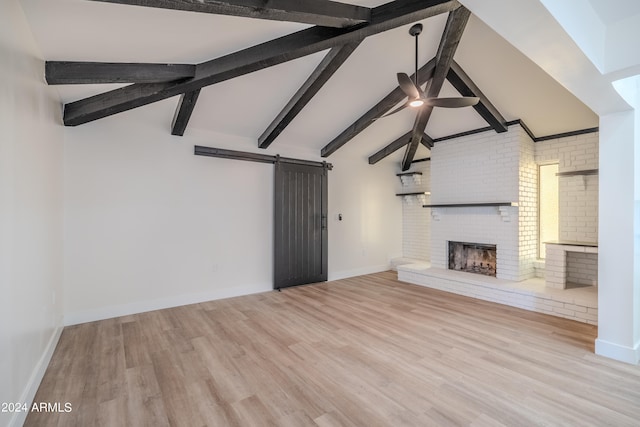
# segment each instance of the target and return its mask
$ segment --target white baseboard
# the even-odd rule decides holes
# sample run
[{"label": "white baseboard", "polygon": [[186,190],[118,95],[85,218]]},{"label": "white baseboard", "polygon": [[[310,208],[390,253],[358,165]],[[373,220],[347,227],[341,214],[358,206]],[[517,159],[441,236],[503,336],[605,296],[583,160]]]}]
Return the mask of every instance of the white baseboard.
[{"label": "white baseboard", "polygon": [[[29,408],[32,406],[34,398],[46,371],[54,352],[64,327],[61,325],[55,328],[43,353],[38,362],[34,368],[26,386],[18,402],[25,403],[27,404]],[[10,427],[18,427],[23,425],[29,412],[15,412],[8,425]]]},{"label": "white baseboard", "polygon": [[105,307],[75,312],[66,313],[64,317],[64,325],[67,326],[107,319],[162,309],[228,298],[270,291],[273,290],[272,284],[268,283],[220,289],[204,293],[180,295],[169,297]]},{"label": "white baseboard", "polygon": [[620,361],[636,365],[640,364],[640,343],[638,343],[633,347],[628,347],[606,341],[598,338],[595,342],[595,353],[599,355]]},{"label": "white baseboard", "polygon": [[328,278],[329,281],[339,280],[352,277],[369,274],[377,273],[390,270],[391,268],[390,264],[384,264],[382,265],[365,267],[357,269],[342,271],[335,272],[329,273]]}]

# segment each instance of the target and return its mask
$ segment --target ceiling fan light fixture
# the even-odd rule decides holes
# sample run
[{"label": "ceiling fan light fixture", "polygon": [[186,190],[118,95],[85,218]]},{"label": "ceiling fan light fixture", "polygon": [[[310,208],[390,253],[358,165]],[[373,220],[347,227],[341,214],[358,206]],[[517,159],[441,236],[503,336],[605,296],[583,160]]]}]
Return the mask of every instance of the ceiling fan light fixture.
[{"label": "ceiling fan light fixture", "polygon": [[418,109],[424,106],[432,107],[453,108],[459,108],[477,105],[480,99],[477,97],[468,97],[440,98],[436,96],[427,96],[421,88],[418,79],[418,37],[422,31],[422,24],[417,23],[410,28],[409,33],[415,40],[415,71],[413,80],[405,73],[397,73],[398,86],[406,96],[407,100],[404,104],[381,116],[374,119],[385,117],[398,113],[407,107]]}]

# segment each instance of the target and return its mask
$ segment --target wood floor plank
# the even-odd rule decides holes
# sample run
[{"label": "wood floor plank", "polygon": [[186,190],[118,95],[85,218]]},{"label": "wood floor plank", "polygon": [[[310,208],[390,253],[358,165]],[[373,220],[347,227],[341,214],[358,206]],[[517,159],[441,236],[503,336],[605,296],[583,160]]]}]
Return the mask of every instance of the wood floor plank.
[{"label": "wood floor plank", "polygon": [[169,420],[169,424],[174,426],[205,425],[195,408],[194,402],[191,401],[186,390],[187,383],[180,364],[179,353],[173,353],[164,349],[163,351],[152,353],[152,362],[155,375],[159,385],[166,415]]},{"label": "wood floor plank", "polygon": [[29,413],[25,426],[318,426],[463,426],[486,427],[523,426],[637,426],[640,415],[640,367],[624,364],[592,354],[597,327],[590,325],[399,282],[392,271],[365,276],[150,312],[65,328],[34,401],[72,403],[71,413]]},{"label": "wood floor plank", "polygon": [[187,390],[190,401],[192,402],[202,420],[209,426],[227,426],[232,427],[236,426],[241,427],[242,425],[239,417],[233,408],[219,393],[218,389],[213,381],[209,379],[204,379],[192,382],[187,385]]},{"label": "wood floor plank", "polygon": [[334,411],[330,411],[314,419],[315,424],[320,427],[358,427],[352,421],[339,412]]},{"label": "wood floor plank", "polygon": [[135,321],[123,323],[121,326],[123,337],[125,352],[126,368],[130,368],[147,364],[151,364],[151,360],[150,351],[152,348],[145,335],[141,322]]},{"label": "wood floor plank", "polygon": [[193,340],[194,346],[196,350],[208,368],[210,380],[214,383],[219,393],[225,401],[231,404],[243,399],[250,397],[254,394],[250,387],[239,366],[242,356],[236,356],[225,353],[224,343],[212,341],[206,337],[200,337]]},{"label": "wood floor plank", "polygon": [[167,417],[162,399],[161,390],[157,382],[154,370],[153,365],[144,365],[127,369],[125,374],[127,391],[126,396],[126,410],[127,425],[164,427],[169,425],[169,421]]},{"label": "wood floor plank", "polygon": [[277,419],[267,406],[261,401],[259,397],[253,395],[232,404],[240,417],[242,426],[253,427],[278,427]]}]

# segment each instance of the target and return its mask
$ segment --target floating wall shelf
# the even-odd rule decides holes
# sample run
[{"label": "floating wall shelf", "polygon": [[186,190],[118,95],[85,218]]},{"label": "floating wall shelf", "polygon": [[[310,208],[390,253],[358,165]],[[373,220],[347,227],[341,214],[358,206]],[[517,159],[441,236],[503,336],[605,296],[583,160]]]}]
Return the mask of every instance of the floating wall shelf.
[{"label": "floating wall shelf", "polygon": [[584,170],[574,171],[560,172],[556,173],[556,176],[576,176],[593,175],[597,175],[599,171],[598,169],[592,169],[590,170]]},{"label": "floating wall shelf", "polygon": [[470,203],[448,204],[437,204],[423,205],[424,208],[454,208],[475,207],[501,207],[506,206],[517,207],[519,203],[513,202],[491,202],[489,203]]},{"label": "floating wall shelf", "polygon": [[583,189],[587,190],[586,189],[587,185],[587,180],[586,176],[593,175],[598,175],[598,169],[591,169],[589,170],[584,170],[572,171],[560,172],[556,173],[556,176],[561,177],[577,176],[581,176],[582,177]]},{"label": "floating wall shelf", "polygon": [[412,192],[408,193],[397,193],[396,196],[410,196],[425,195],[429,195],[432,193],[428,192]]}]

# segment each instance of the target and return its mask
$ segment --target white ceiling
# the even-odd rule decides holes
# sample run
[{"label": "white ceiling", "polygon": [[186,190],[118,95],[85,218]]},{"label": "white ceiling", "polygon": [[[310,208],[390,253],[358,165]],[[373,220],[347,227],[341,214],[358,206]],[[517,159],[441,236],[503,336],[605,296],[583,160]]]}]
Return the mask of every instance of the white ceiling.
[{"label": "white ceiling", "polygon": [[[77,0],[21,0],[44,59],[74,61],[196,63],[215,58],[307,27],[301,24],[232,17]],[[507,120],[522,119],[538,137],[598,126],[598,118],[592,111],[481,21],[472,16],[455,56],[456,60]],[[407,34],[409,25],[367,38],[274,143],[295,143],[319,150],[395,87],[397,71],[411,73],[413,69],[413,39]],[[186,132],[194,128],[248,137],[257,139],[313,70],[326,52],[315,54],[214,85],[203,89]],[[367,144],[366,149],[372,154],[409,130],[413,123],[413,112],[406,110],[400,114],[377,121],[354,140],[353,144]],[[426,132],[434,138],[488,126],[472,108],[455,110],[435,109]],[[442,15],[422,21],[426,28],[420,38],[420,62],[424,63],[434,55],[447,17]],[[118,87],[114,85],[58,86],[61,101],[68,102]],[[373,7],[386,1],[361,0],[350,3]],[[447,82],[441,96],[456,96],[455,90]],[[173,117],[165,117],[168,124]]]}]

